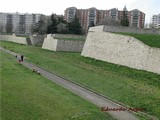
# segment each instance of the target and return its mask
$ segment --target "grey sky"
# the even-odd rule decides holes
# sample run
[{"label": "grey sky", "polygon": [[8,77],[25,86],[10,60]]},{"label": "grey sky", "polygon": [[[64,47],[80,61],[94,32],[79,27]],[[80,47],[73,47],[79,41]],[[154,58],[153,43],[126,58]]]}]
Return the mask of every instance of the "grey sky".
[{"label": "grey sky", "polygon": [[137,9],[138,9],[146,14],[146,21],[147,23],[150,22],[150,19],[153,14],[160,14],[160,0],[102,0],[104,1],[100,0],[46,0],[42,1],[38,0],[2,0],[1,3],[0,12],[9,12],[14,13],[12,12],[27,13],[41,13],[46,15],[50,15],[53,13],[60,14],[64,15],[64,10],[69,7],[76,7],[79,9],[85,9],[93,7],[97,7],[95,8],[100,9],[107,10],[113,8],[117,8],[121,11],[126,4],[128,10]]}]

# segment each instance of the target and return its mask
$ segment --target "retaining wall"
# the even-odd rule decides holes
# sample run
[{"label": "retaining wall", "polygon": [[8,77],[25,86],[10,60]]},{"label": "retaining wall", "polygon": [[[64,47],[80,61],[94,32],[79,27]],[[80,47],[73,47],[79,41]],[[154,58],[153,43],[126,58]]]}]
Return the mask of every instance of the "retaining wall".
[{"label": "retaining wall", "polygon": [[62,51],[77,52],[81,52],[84,44],[84,41],[78,40],[59,40],[55,38],[55,34],[51,35],[53,34],[48,34],[46,38],[44,40],[42,47],[44,49],[46,49],[54,51]]},{"label": "retaining wall", "polygon": [[57,38],[79,38],[86,39],[86,36],[85,35],[81,35],[67,34],[54,34],[54,37]]},{"label": "retaining wall", "polygon": [[22,44],[26,44],[27,46],[27,42],[25,37],[19,37],[15,36],[15,34],[11,35],[0,35],[0,40],[10,41],[13,42]]},{"label": "retaining wall", "polygon": [[58,40],[57,46],[57,50],[55,51],[61,51],[76,52],[81,52],[84,45],[84,41],[76,40]]},{"label": "retaining wall", "polygon": [[85,44],[81,54],[82,56],[94,58],[99,60],[106,61],[111,63],[118,64],[126,66],[133,68],[144,70],[160,74],[160,48],[156,48],[150,47],[138,40],[133,37],[122,35],[106,32],[103,31],[104,27],[105,26],[98,26],[96,27],[91,27],[89,30]]},{"label": "retaining wall", "polygon": [[146,34],[160,34],[160,29],[147,29],[133,28],[129,27],[117,26],[104,26],[103,31],[108,32],[118,32],[131,33]]},{"label": "retaining wall", "polygon": [[44,39],[46,36],[44,35],[32,35],[34,36],[30,36],[30,38],[32,45],[38,46],[42,46]]}]

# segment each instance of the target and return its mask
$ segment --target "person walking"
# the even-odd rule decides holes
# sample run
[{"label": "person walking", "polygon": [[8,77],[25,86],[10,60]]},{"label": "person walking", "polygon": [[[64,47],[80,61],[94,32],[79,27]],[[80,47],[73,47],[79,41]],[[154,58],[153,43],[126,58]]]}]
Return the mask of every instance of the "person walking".
[{"label": "person walking", "polygon": [[23,62],[23,60],[24,56],[22,54],[21,56],[21,62]]}]

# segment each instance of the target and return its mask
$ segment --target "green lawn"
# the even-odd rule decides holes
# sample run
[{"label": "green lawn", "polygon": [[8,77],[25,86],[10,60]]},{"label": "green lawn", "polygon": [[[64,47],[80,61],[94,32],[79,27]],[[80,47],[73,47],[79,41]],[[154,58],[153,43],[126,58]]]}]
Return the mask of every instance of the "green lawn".
[{"label": "green lawn", "polygon": [[144,112],[156,116],[160,118],[160,75],[144,71],[136,70],[129,68],[100,61],[88,58],[83,57],[78,53],[57,52],[47,51],[49,50],[44,50],[38,47],[26,46],[24,45],[22,46],[18,44],[6,42],[1,42],[1,46],[5,47],[16,52],[23,53],[26,58],[30,61],[34,63],[67,79],[82,85],[86,86],[91,89],[118,101],[134,108],[144,108]]},{"label": "green lawn", "polygon": [[160,48],[160,35],[156,34],[155,35],[153,34],[143,34],[129,33],[121,33],[119,34],[128,35],[134,37],[139,40],[146,44],[147,45],[151,46],[152,47]]},{"label": "green lawn", "polygon": [[100,111],[100,108],[97,107],[65,89],[35,73],[21,65],[16,62],[15,57],[12,56],[0,51],[1,59],[1,64],[0,68],[1,72],[1,120],[95,120],[113,120],[113,118],[107,114]]}]

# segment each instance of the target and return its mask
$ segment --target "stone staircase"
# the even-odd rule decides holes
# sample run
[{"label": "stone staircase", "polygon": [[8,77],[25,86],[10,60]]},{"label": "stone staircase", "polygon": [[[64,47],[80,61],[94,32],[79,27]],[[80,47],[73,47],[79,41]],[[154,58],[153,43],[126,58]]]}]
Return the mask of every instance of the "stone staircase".
[{"label": "stone staircase", "polygon": [[32,43],[30,39],[31,38],[26,38],[27,43],[28,45],[32,45]]}]

